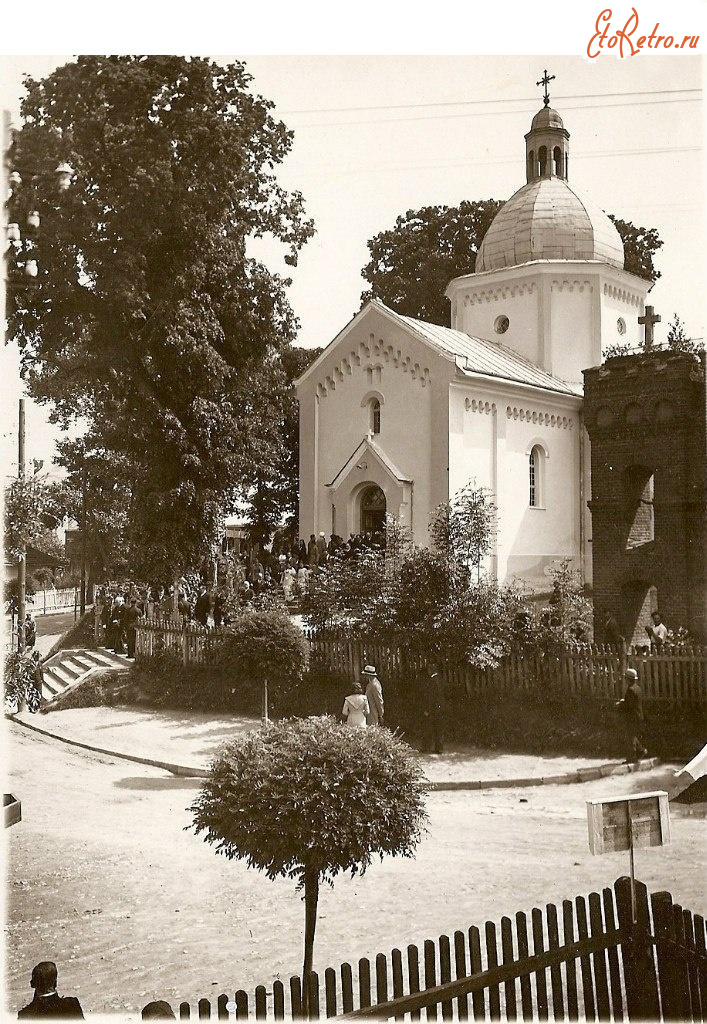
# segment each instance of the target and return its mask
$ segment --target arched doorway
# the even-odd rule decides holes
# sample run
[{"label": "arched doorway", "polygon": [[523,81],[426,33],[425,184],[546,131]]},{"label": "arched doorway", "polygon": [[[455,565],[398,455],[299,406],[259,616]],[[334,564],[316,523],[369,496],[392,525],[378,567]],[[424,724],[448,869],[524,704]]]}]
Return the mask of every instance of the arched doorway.
[{"label": "arched doorway", "polygon": [[361,494],[360,501],[360,516],[359,529],[361,533],[372,533],[378,531],[384,531],[385,527],[386,507],[386,500],[384,492],[379,486],[373,484],[366,487]]}]

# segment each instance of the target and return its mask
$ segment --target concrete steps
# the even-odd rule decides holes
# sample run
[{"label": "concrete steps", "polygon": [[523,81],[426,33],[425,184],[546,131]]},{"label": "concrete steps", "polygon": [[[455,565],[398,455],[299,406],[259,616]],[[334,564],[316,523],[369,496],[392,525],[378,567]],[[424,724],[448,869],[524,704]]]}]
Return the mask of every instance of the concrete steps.
[{"label": "concrete steps", "polygon": [[46,704],[95,673],[107,670],[127,670],[131,663],[125,656],[118,655],[104,648],[97,650],[80,649],[60,651],[43,663],[44,681],[42,696]]}]

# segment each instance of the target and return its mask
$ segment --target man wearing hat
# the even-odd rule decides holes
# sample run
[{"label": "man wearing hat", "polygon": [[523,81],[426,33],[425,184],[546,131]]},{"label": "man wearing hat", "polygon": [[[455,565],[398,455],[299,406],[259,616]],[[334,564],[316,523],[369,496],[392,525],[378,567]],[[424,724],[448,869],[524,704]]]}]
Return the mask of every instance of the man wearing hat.
[{"label": "man wearing hat", "polygon": [[362,677],[366,684],[365,695],[368,701],[369,709],[369,713],[367,716],[367,725],[383,725],[384,707],[382,688],[381,684],[377,677],[375,667],[371,665],[366,665],[362,673]]},{"label": "man wearing hat", "polygon": [[645,744],[644,735],[644,719],[642,703],[642,690],[639,684],[637,671],[632,668],[627,668],[624,674],[626,687],[623,698],[617,702],[616,706],[624,713],[626,726],[626,742],[629,747],[627,761],[637,761],[648,754]]}]

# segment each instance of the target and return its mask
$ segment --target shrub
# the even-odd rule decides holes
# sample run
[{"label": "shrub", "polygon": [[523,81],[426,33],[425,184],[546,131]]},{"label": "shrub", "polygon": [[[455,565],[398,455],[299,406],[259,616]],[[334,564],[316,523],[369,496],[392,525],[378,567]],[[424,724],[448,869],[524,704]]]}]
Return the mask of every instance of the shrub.
[{"label": "shrub", "polygon": [[13,714],[21,710],[25,702],[30,710],[37,711],[41,700],[41,694],[38,689],[35,671],[35,662],[30,655],[14,651],[5,658],[4,671],[4,695],[5,713]]},{"label": "shrub", "polygon": [[264,680],[275,698],[299,684],[306,670],[308,655],[308,644],[300,629],[293,623],[287,614],[281,611],[256,611],[242,613],[210,647],[207,656],[207,667],[218,674],[231,680],[241,693],[260,693]]}]

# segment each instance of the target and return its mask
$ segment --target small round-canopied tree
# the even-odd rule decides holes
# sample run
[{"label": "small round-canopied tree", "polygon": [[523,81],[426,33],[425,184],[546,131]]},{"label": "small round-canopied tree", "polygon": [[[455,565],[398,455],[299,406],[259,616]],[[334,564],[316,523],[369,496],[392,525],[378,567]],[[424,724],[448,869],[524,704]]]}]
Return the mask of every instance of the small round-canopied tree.
[{"label": "small round-canopied tree", "polygon": [[267,688],[269,684],[277,699],[290,691],[300,683],[308,663],[308,644],[302,632],[284,611],[280,610],[243,611],[215,641],[209,653],[207,663],[232,676],[234,683],[243,692],[253,687],[263,694],[263,719],[267,718]]},{"label": "small round-canopied tree", "polygon": [[426,788],[422,772],[409,746],[385,728],[356,729],[341,725],[329,716],[285,720],[233,742],[220,750],[200,793],[192,806],[194,830],[228,859],[245,859],[249,866],[265,871],[270,880],[280,876],[296,879],[298,888],[304,888],[305,926],[303,997],[307,1006],[320,882],[332,883],[339,873],[363,874],[375,855],[413,856],[426,821],[423,799]]}]

